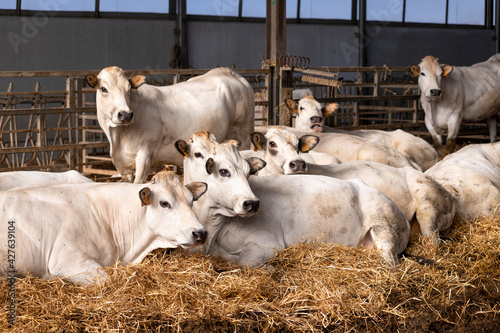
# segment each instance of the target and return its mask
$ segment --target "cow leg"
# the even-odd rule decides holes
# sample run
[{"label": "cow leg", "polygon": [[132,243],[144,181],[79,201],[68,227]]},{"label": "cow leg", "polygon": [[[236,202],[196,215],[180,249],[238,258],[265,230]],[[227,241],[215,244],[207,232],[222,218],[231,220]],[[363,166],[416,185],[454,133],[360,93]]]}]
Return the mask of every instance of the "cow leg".
[{"label": "cow leg", "polygon": [[104,280],[108,275],[97,261],[85,255],[79,254],[72,254],[66,252],[56,257],[58,258],[52,257],[49,261],[48,269],[51,275],[66,278],[70,281],[77,283],[87,284],[93,282],[98,283]]},{"label": "cow leg", "polygon": [[487,123],[489,130],[490,138],[490,142],[492,143],[496,141],[497,129],[497,115],[495,115],[487,119]]},{"label": "cow leg", "polygon": [[442,136],[438,134],[431,121],[427,115],[425,117],[425,123],[426,127],[430,134],[432,138],[434,147],[438,153],[439,157],[441,155],[442,137]]},{"label": "cow leg", "polygon": [[153,158],[151,157],[149,152],[145,150],[140,150],[137,155],[136,158],[136,173],[134,183],[141,184],[145,183],[149,174],[151,167]]},{"label": "cow leg", "polygon": [[238,259],[238,263],[246,265],[253,267],[263,264],[267,261],[272,258],[276,255],[278,249],[282,249],[282,246],[262,245],[254,242],[250,242],[245,244],[241,250]]},{"label": "cow leg", "polygon": [[448,153],[452,153],[454,151],[456,144],[456,139],[458,136],[459,131],[462,119],[456,115],[452,114],[449,119],[448,122],[448,131],[446,143],[446,148]]}]

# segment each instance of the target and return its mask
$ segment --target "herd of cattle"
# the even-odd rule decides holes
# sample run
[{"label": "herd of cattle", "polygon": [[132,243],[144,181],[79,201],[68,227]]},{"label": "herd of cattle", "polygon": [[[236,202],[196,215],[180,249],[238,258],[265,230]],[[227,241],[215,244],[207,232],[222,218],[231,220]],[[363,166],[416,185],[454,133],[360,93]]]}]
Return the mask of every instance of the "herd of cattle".
[{"label": "herd of cattle", "polygon": [[[180,246],[219,255],[237,263],[253,267],[263,264],[281,250],[299,243],[321,241],[378,249],[389,265],[398,264],[398,257],[407,246],[411,232],[418,232],[438,243],[441,236],[450,230],[456,213],[465,219],[495,215],[500,199],[500,143],[493,143],[496,136],[496,115],[500,107],[499,80],[492,78],[500,72],[500,54],[485,62],[468,67],[441,66],[433,56],[426,57],[411,70],[418,74],[426,125],[434,141],[434,147],[422,139],[400,130],[392,131],[368,130],[346,131],[322,125],[326,116],[335,112],[339,105],[333,103],[323,106],[311,96],[285,102],[295,115],[295,127],[273,126],[255,127],[253,91],[247,81],[232,70],[221,68],[172,86],[156,87],[146,84],[142,75],[127,77],[119,67],[107,67],[97,75],[87,75],[86,80],[96,91],[98,121],[110,142],[110,156],[125,183],[96,183],[75,171],[60,173],[27,171],[0,173],[1,218],[12,227],[0,229],[0,271],[3,275],[14,268],[21,276],[30,273],[43,278],[62,277],[82,284],[107,277],[103,268],[119,261],[124,265],[139,262],[154,249]],[[488,121],[492,143],[469,145],[439,161],[442,130],[448,129],[447,144],[455,140],[461,121]],[[152,167],[166,164],[183,165],[183,181],[172,171],[161,171],[145,184]]]}]

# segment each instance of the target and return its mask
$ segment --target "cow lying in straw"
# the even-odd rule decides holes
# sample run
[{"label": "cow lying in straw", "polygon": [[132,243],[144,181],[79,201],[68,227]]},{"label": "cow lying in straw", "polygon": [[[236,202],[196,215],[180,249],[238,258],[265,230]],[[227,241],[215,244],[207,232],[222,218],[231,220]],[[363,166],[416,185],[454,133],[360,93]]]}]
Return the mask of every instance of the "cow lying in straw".
[{"label": "cow lying in straw", "polygon": [[[415,220],[411,227],[420,231],[425,236],[432,236],[437,242],[439,233],[445,234],[451,226],[455,213],[455,207],[452,197],[440,184],[430,177],[410,167],[396,168],[374,162],[358,161],[347,162],[340,164],[320,165],[304,162],[298,152],[306,153],[309,149],[313,149],[318,141],[318,137],[311,135],[305,135],[299,138],[283,127],[270,127],[265,135],[259,132],[253,133],[252,138],[253,145],[258,148],[259,152],[245,151],[241,155],[248,157],[256,155],[262,157],[267,164],[266,169],[268,173],[281,174],[288,174],[307,173],[313,175],[323,175],[345,180],[357,178],[383,193],[397,204],[409,221]],[[301,165],[301,170],[291,167]]]},{"label": "cow lying in straw", "polygon": [[356,136],[368,140],[375,140],[380,142],[387,146],[392,148],[403,154],[407,158],[418,165],[420,170],[425,171],[438,161],[438,153],[428,142],[423,139],[399,129],[394,131],[372,130],[344,130],[323,125],[325,118],[334,113],[338,107],[338,103],[330,103],[323,107],[313,96],[306,96],[298,101],[298,103],[291,99],[287,99],[286,103],[291,111],[296,115],[295,122],[295,129],[306,133],[327,133],[346,134]]},{"label": "cow lying in straw", "polygon": [[[292,177],[287,176],[247,177],[265,165],[262,160],[253,158],[247,161],[242,158],[234,142],[218,144],[210,133],[205,132],[194,134],[189,142],[178,140],[176,146],[184,157],[184,182],[201,181],[208,183],[207,194],[192,207],[201,222],[209,232],[206,248],[209,253],[217,253],[237,263],[253,266],[262,264],[274,256],[276,252],[303,242],[325,241],[350,246],[363,246],[380,250],[386,261],[391,264],[398,264],[398,255],[405,249],[408,242],[410,229],[408,222],[399,208],[383,194],[358,180],[341,180],[330,177],[305,175]],[[258,197],[259,205],[255,204]]]},{"label": "cow lying in straw", "polygon": [[154,176],[151,182],[145,185],[121,183],[80,183],[31,188],[19,188],[0,192],[0,204],[3,208],[0,215],[6,226],[0,230],[0,271],[3,275],[13,270],[22,275],[30,273],[42,278],[62,277],[74,282],[87,283],[91,281],[98,281],[106,276],[103,266],[114,265],[118,259],[123,264],[140,262],[148,253],[157,248],[190,247],[203,244],[208,233],[195,216],[191,208],[193,200],[198,199],[206,190],[206,184],[199,182],[184,186],[174,172],[164,171]]}]

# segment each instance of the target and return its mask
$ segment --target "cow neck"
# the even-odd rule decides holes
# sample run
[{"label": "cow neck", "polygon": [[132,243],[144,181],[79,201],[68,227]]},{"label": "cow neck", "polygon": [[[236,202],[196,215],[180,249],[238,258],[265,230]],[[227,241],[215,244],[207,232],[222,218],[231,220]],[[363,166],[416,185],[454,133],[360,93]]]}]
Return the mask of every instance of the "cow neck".
[{"label": "cow neck", "polygon": [[226,210],[218,204],[216,202],[210,195],[209,190],[195,202],[194,201],[193,210],[201,224],[206,228],[208,235],[205,244],[206,253],[212,246],[217,238],[220,231],[226,223],[229,218],[221,213]]},{"label": "cow neck", "polygon": [[[131,184],[103,184],[104,187],[97,189],[99,195],[93,195],[92,206],[90,207],[94,215],[104,230],[111,235],[115,249],[117,253],[115,260],[119,259],[124,263],[137,263],[156,246],[156,237],[150,229],[145,224],[147,207],[141,207],[137,194],[144,185],[134,186]],[[126,189],[119,189],[115,188],[117,185],[130,187]],[[117,200],[116,193],[120,193],[121,199]],[[123,205],[128,202],[132,204]]]}]

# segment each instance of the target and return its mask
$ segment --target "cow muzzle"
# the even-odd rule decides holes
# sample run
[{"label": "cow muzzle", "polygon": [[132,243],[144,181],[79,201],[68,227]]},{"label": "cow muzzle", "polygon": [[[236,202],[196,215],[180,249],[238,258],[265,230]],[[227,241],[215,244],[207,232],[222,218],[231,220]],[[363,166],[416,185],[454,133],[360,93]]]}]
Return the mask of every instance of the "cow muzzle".
[{"label": "cow muzzle", "polygon": [[192,231],[192,236],[195,244],[204,244],[207,238],[207,232],[205,229],[202,229],[198,230]]},{"label": "cow muzzle", "polygon": [[441,96],[442,92],[442,90],[440,89],[430,89],[429,94],[430,92],[430,98],[436,98]]},{"label": "cow muzzle", "polygon": [[246,213],[251,214],[256,213],[259,211],[260,205],[260,201],[258,200],[245,200],[243,203],[243,208]]},{"label": "cow muzzle", "polygon": [[290,173],[295,174],[302,173],[306,173],[306,162],[303,160],[294,160],[288,163]]},{"label": "cow muzzle", "polygon": [[116,115],[117,124],[122,125],[127,125],[133,123],[134,119],[134,116],[132,111],[119,111]]}]

